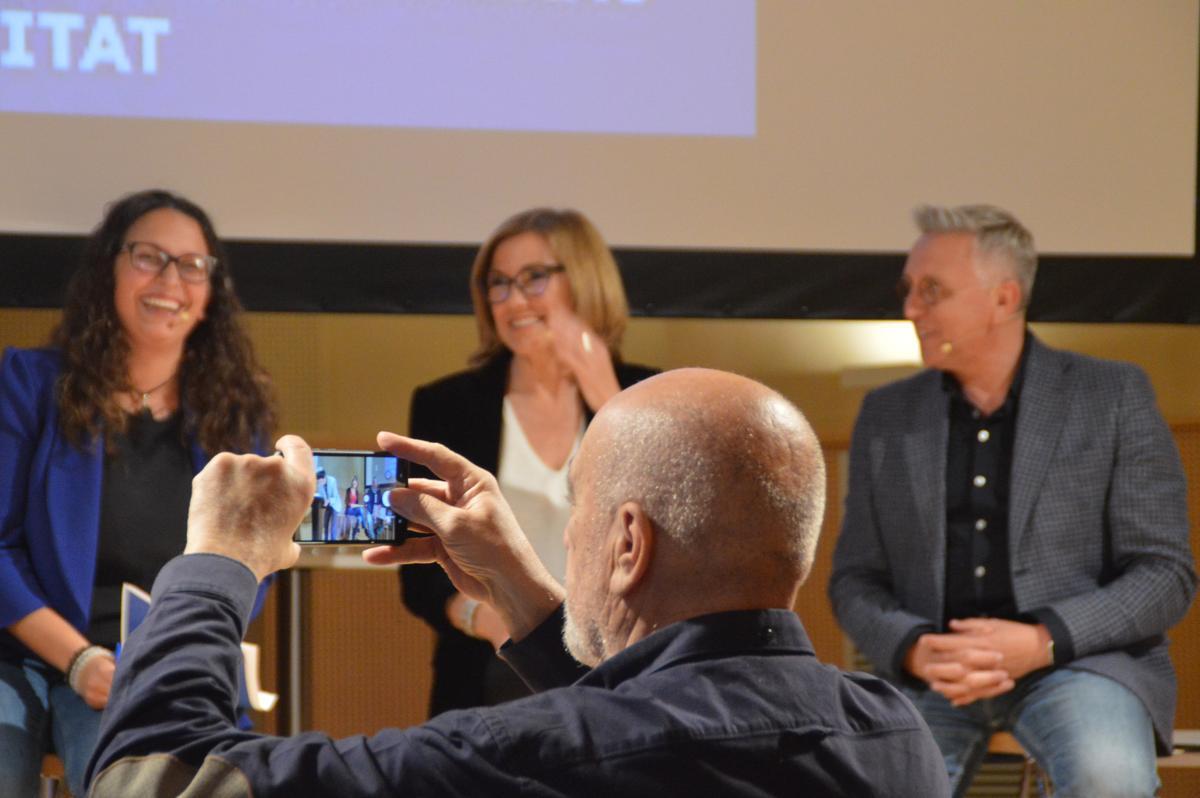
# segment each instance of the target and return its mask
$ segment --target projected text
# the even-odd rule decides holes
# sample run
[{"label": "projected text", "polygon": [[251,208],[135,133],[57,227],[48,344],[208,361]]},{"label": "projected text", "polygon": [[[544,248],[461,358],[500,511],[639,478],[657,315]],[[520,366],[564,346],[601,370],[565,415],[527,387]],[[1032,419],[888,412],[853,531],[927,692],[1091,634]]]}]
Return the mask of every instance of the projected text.
[{"label": "projected text", "polygon": [[0,68],[25,70],[46,69],[87,73],[108,68],[120,75],[136,72],[147,75],[157,74],[159,66],[159,42],[171,29],[170,20],[159,17],[131,16],[124,18],[103,14],[90,18],[80,13],[0,9],[0,28],[7,37],[6,46],[0,52]]},{"label": "projected text", "polygon": [[693,0],[313,0],[91,0],[0,0],[0,112],[268,123],[549,132],[751,136],[756,128],[756,0],[697,3]]}]

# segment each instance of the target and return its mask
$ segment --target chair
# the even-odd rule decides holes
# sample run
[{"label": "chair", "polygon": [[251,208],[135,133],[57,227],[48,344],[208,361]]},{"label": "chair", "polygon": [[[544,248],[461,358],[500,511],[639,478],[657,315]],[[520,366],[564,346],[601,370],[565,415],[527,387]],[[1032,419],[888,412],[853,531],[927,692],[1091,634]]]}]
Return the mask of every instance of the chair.
[{"label": "chair", "polygon": [[54,754],[48,754],[43,757],[41,769],[41,775],[39,787],[39,798],[68,798],[70,793],[65,783],[65,775],[62,760]]},{"label": "chair", "polygon": [[[977,772],[966,794],[968,798],[1051,798],[1052,792],[1049,780],[1016,739],[1008,732],[995,732],[990,739],[984,761]],[[869,660],[857,650],[848,637],[843,637],[843,661],[849,664],[849,669],[872,673],[873,668]]]},{"label": "chair", "polygon": [[1195,769],[1200,768],[1200,729],[1176,729],[1174,733],[1175,743],[1175,748],[1171,755],[1158,757],[1158,769]]},{"label": "chair", "polygon": [[990,739],[984,761],[977,772],[967,793],[968,798],[1032,798],[1050,798],[1052,791],[1048,780],[1033,759],[1009,732],[995,732]]}]

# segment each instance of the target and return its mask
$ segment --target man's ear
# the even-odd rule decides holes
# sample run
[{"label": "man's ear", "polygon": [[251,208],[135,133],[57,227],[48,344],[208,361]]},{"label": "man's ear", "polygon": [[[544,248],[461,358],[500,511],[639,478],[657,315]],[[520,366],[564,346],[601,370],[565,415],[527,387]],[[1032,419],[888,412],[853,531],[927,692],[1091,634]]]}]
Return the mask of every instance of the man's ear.
[{"label": "man's ear", "polygon": [[998,321],[1006,321],[1021,312],[1022,298],[1022,289],[1017,280],[1009,278],[1001,281],[996,287],[996,308]]},{"label": "man's ear", "polygon": [[616,512],[610,543],[612,547],[613,567],[610,577],[610,586],[614,595],[629,595],[643,582],[648,571],[654,554],[657,530],[648,515],[638,503],[630,501],[620,505]]}]

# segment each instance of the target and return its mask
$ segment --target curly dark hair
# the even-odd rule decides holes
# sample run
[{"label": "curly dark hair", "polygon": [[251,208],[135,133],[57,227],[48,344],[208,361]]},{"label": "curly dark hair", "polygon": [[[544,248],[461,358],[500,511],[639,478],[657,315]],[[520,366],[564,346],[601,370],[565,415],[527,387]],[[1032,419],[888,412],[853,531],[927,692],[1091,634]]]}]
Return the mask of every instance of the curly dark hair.
[{"label": "curly dark hair", "polygon": [[132,390],[126,370],[131,345],[116,312],[114,265],[130,226],[146,214],[159,209],[171,209],[190,217],[200,226],[210,254],[218,259],[210,280],[210,295],[205,313],[186,341],[179,372],[181,405],[185,409],[183,435],[195,435],[203,449],[210,454],[228,450],[245,452],[266,445],[276,421],[275,402],[269,376],[256,360],[250,340],[240,321],[242,307],[235,294],[227,253],[206,213],[187,199],[163,190],[147,190],[128,195],[113,203],[87,241],[80,264],[68,284],[62,320],[51,335],[51,342],[63,353],[64,367],[56,387],[63,431],[69,441],[81,448],[103,432],[107,449],[112,447],[112,435],[125,432],[128,418],[113,397]]}]

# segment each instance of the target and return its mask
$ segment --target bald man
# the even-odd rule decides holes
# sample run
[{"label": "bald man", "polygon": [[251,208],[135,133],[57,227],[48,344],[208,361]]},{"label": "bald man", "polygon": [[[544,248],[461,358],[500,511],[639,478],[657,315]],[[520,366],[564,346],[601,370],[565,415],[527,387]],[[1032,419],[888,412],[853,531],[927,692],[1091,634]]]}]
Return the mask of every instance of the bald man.
[{"label": "bald man", "polygon": [[[650,378],[607,403],[589,427],[569,475],[574,507],[565,534],[568,555],[565,592],[538,561],[490,475],[439,445],[380,433],[379,446],[428,467],[445,481],[418,481],[389,495],[394,510],[434,536],[365,552],[370,563],[439,562],[462,594],[492,604],[512,637],[500,652],[539,693],[501,706],[446,712],[421,726],[335,741],[316,733],[281,739],[240,732],[233,726],[239,644],[259,580],[297,559],[290,537],[313,493],[312,452],[294,435],[280,439],[281,458],[219,456],[195,479],[185,554],[168,563],[155,583],[152,611],[125,647],[90,772],[93,796],[178,794],[217,795],[697,795],[944,796],[949,789],[936,744],[913,707],[893,688],[871,677],[845,674],[818,662],[792,605],[811,564],[823,510],[825,474],[818,442],[797,408],[753,380],[693,369]],[[593,668],[578,682],[576,660]]]}]

